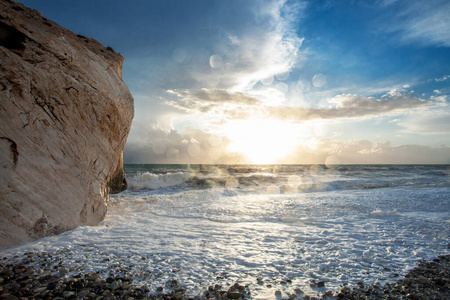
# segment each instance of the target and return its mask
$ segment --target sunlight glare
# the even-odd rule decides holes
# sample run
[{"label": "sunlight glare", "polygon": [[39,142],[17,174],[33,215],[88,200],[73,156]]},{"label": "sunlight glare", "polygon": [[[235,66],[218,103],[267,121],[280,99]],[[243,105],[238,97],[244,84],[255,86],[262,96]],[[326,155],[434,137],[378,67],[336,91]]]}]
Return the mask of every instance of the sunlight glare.
[{"label": "sunlight glare", "polygon": [[227,135],[232,142],[227,151],[234,152],[238,152],[246,155],[251,162],[257,164],[268,164],[277,163],[279,159],[293,150],[298,143],[298,128],[289,123],[272,120],[248,120],[244,121],[237,121],[228,124],[226,131]]}]

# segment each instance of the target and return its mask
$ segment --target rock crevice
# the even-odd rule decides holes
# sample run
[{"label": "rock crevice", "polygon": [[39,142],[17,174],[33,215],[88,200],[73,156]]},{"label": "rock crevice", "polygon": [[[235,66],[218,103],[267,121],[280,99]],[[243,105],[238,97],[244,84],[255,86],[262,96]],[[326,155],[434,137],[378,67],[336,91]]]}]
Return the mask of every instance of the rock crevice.
[{"label": "rock crevice", "polygon": [[122,78],[121,72],[123,56],[105,47],[93,39],[77,35],[44,17],[38,12],[13,1],[1,0],[0,5],[0,93],[0,248],[61,232],[82,225],[96,225],[103,219],[106,213],[108,194],[122,191],[126,186],[122,165],[122,153],[134,114],[133,99]]},{"label": "rock crevice", "polygon": [[17,148],[17,144],[11,139],[6,137],[0,137],[1,140],[4,140],[9,143],[10,157],[14,166],[16,166],[18,161],[19,153]]}]

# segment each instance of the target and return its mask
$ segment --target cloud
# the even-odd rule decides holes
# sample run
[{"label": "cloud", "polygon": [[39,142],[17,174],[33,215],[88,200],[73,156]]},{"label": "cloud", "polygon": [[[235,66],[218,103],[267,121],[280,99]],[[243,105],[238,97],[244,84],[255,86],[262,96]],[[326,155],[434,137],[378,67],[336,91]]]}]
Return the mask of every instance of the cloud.
[{"label": "cloud", "polygon": [[292,153],[284,158],[280,163],[296,163],[319,164],[413,164],[446,164],[450,163],[450,147],[434,147],[418,145],[407,145],[393,146],[390,142],[378,143],[374,143],[366,140],[348,141],[338,141],[326,139],[321,139],[317,145],[317,149],[312,150],[301,146],[297,147]]},{"label": "cloud", "polygon": [[[197,90],[183,90],[179,91],[175,90],[171,90],[167,91],[168,93],[176,96],[180,100],[179,103],[184,103],[179,107],[190,108],[197,108],[207,105],[239,104],[240,105],[259,105],[263,103],[259,100],[246,94],[239,92],[230,92],[226,90],[220,89],[208,89],[204,88]],[[170,104],[174,105],[172,101]]]},{"label": "cloud", "polygon": [[387,114],[394,114],[417,108],[429,107],[446,100],[442,98],[437,99],[433,97],[429,100],[421,99],[411,94],[391,93],[380,98],[360,96],[349,94],[344,94],[336,96],[328,102],[336,104],[336,108],[317,109],[312,111],[321,118],[327,119],[332,118],[354,118],[370,116],[375,116]]},{"label": "cloud", "polygon": [[245,163],[244,157],[231,152],[226,151],[231,141],[226,138],[186,126],[181,134],[175,130],[164,130],[157,124],[153,124],[145,128],[141,128],[139,138],[135,138],[127,142],[124,152],[124,159],[125,163],[170,163],[183,164],[187,163],[200,164],[208,163],[217,164],[228,164]]},{"label": "cloud", "polygon": [[199,90],[168,91],[169,94],[175,96],[175,100],[166,100],[166,104],[167,104],[189,114],[207,114],[215,116],[216,120],[221,119],[245,119],[250,118],[252,112],[258,114],[260,107],[264,107],[263,102],[256,98],[240,92],[230,92],[226,90],[214,89],[201,89]]},{"label": "cloud", "polygon": [[[188,127],[181,133],[174,130],[164,131],[157,125],[152,125],[149,129],[145,130],[146,134],[141,140],[134,140],[127,143],[124,153],[124,163],[172,163],[183,164],[187,163],[202,164],[228,164],[251,163],[250,159],[246,158],[244,154],[227,150],[231,141],[225,138],[200,130]],[[393,146],[390,142],[376,143],[364,140],[339,141],[328,139],[321,139],[316,142],[315,147],[298,145],[289,153],[279,159],[276,163],[317,164],[442,164],[450,164],[450,146],[435,147],[416,145],[407,145]]]},{"label": "cloud", "polygon": [[445,81],[450,78],[450,75],[445,75],[439,78],[436,78],[435,81],[437,82],[441,82]]},{"label": "cloud", "polygon": [[411,117],[404,121],[397,124],[404,128],[404,132],[409,133],[414,133],[427,135],[444,134],[450,134],[450,112],[436,112],[434,113]]},{"label": "cloud", "polygon": [[396,114],[408,112],[414,109],[427,108],[446,104],[447,96],[431,97],[427,100],[419,98],[411,94],[403,94],[399,91],[391,92],[379,98],[347,94],[338,95],[328,100],[328,106],[321,108],[311,108],[295,106],[270,105],[254,96],[239,92],[230,92],[225,90],[215,89],[202,89],[195,91],[188,90],[178,91],[169,91],[170,94],[175,96],[175,99],[166,101],[168,105],[175,107],[190,114],[194,113],[203,114],[207,113],[221,118],[230,119],[248,119],[271,118],[289,121],[302,121],[312,119],[336,119],[363,118],[382,115]]},{"label": "cloud", "polygon": [[334,107],[316,108],[290,107],[279,107],[271,108],[270,115],[279,119],[293,121],[298,121],[314,119],[350,119],[367,118],[388,115],[408,114],[417,109],[425,109],[437,106],[444,105],[446,98],[445,96],[439,97],[431,97],[427,100],[419,98],[411,94],[396,94],[392,96],[386,95],[380,98],[370,97],[348,94],[342,94],[334,97],[328,100],[328,104],[334,104]]},{"label": "cloud", "polygon": [[400,7],[399,12],[393,20],[385,29],[389,32],[396,32],[400,33],[402,41],[408,43],[414,43],[418,42],[424,45],[429,45],[450,47],[450,17],[450,2],[446,0],[414,1],[404,1],[394,1],[386,4],[386,8],[391,9],[396,7]]},{"label": "cloud", "polygon": [[217,65],[211,65],[212,69],[208,71],[203,69],[191,72],[197,81],[208,88],[214,87],[239,91],[250,89],[260,80],[290,71],[296,64],[300,54],[299,50],[304,40],[296,35],[296,25],[306,5],[304,1],[289,3],[283,0],[276,1],[267,1],[255,5],[251,15],[246,16],[253,21],[245,26],[234,30],[225,28],[226,33],[216,46],[210,55],[213,61],[220,58],[221,63]]}]

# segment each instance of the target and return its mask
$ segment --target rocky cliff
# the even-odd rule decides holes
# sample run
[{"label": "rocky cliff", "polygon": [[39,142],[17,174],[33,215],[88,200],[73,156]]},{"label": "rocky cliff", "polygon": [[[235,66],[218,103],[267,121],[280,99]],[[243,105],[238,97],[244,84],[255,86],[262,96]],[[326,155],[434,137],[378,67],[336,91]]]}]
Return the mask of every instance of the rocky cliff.
[{"label": "rocky cliff", "polygon": [[82,225],[96,225],[105,217],[109,192],[119,192],[126,187],[122,166],[122,154],[134,114],[133,99],[122,79],[121,73],[123,57],[93,39],[79,36],[43,17],[36,11],[9,0],[0,0],[0,244],[1,248],[64,231]]}]

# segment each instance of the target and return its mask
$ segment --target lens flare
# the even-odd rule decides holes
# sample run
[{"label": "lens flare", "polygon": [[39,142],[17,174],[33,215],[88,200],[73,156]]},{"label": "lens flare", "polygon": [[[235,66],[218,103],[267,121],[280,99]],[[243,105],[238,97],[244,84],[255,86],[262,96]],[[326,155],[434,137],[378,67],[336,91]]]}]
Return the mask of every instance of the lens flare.
[{"label": "lens flare", "polygon": [[326,85],[327,81],[327,77],[323,74],[319,74],[321,73],[314,75],[312,82],[315,87],[322,87]]},{"label": "lens flare", "polygon": [[216,69],[221,68],[223,65],[223,61],[222,57],[216,54],[211,56],[209,61],[211,68]]},{"label": "lens flare", "polygon": [[225,186],[226,184],[227,189],[234,189],[238,187],[239,185],[239,183],[237,179],[233,177],[229,177],[227,180]]}]

